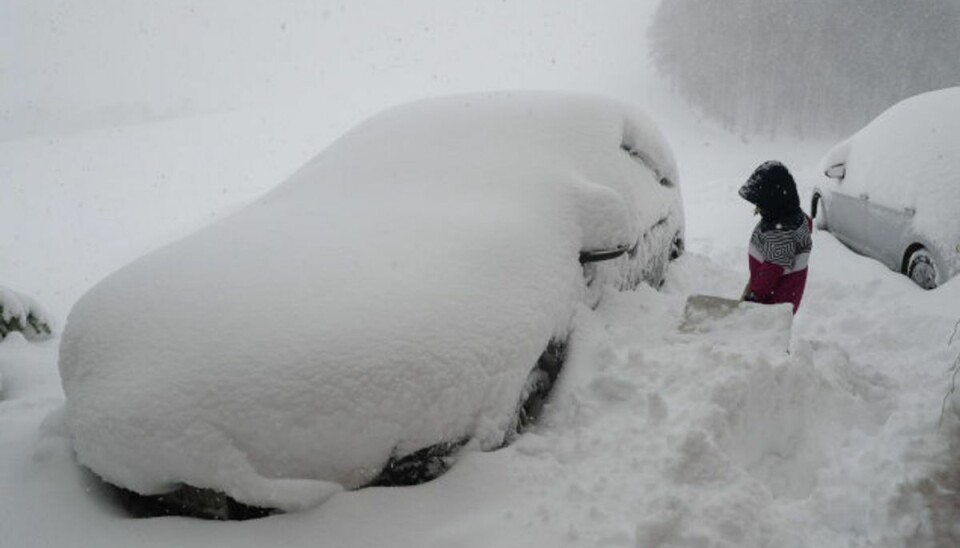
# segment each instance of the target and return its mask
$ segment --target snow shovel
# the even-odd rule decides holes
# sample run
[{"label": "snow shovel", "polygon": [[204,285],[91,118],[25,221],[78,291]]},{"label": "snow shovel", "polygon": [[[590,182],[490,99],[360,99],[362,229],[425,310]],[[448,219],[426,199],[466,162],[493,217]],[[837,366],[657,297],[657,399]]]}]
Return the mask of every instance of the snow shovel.
[{"label": "snow shovel", "polygon": [[709,295],[696,294],[688,297],[679,331],[686,334],[694,334],[715,342],[725,344],[747,345],[751,347],[781,348],[788,350],[793,316],[792,305],[788,304],[768,305]]}]

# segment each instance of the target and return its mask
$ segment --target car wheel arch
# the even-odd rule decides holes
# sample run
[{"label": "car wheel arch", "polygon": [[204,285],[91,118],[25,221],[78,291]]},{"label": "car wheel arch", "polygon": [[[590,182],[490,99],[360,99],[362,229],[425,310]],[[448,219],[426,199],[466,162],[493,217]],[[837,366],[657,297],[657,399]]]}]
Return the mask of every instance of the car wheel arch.
[{"label": "car wheel arch", "polygon": [[[940,269],[938,268],[936,259],[927,247],[919,243],[912,243],[907,249],[904,255],[901,272],[921,287],[928,290],[936,288],[940,281]],[[921,276],[919,279],[914,276],[916,264],[926,263],[928,276]]]},{"label": "car wheel arch", "polygon": [[909,245],[906,249],[902,257],[900,272],[905,275],[909,275],[910,260],[913,254],[917,251],[922,249],[926,249],[926,246],[918,242],[914,242]]}]

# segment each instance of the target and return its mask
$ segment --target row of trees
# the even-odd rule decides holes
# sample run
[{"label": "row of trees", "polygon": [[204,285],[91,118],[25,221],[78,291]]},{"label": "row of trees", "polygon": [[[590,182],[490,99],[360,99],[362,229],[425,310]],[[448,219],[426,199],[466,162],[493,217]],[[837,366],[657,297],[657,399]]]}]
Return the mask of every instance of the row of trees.
[{"label": "row of trees", "polygon": [[731,130],[746,133],[845,134],[855,130],[895,102],[920,92],[960,85],[960,0],[663,0],[649,29],[654,63],[683,96]]}]

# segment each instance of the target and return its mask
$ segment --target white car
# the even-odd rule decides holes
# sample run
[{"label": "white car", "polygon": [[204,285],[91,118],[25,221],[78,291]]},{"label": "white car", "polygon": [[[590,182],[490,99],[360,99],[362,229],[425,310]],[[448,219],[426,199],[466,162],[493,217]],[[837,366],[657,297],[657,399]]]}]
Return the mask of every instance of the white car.
[{"label": "white car", "polygon": [[421,101],[388,110],[353,129],[267,195],[237,213],[120,269],[89,291],[71,311],[62,341],[60,367],[66,399],[66,419],[79,462],[125,491],[187,506],[174,511],[230,517],[238,504],[287,512],[318,503],[342,489],[422,481],[442,472],[445,456],[461,447],[488,451],[502,446],[534,415],[559,371],[577,307],[595,304],[605,285],[627,290],[644,281],[658,287],[669,260],[683,252],[684,220],[675,160],[653,121],[615,101],[589,96],[528,92],[467,95]]},{"label": "white car", "polygon": [[960,273],[960,108],[960,88],[950,88],[916,96],[894,105],[853,136],[833,148],[822,162],[827,181],[814,190],[811,209],[820,227],[829,231],[854,251],[878,260],[892,269],[908,276],[923,288],[932,289]]}]

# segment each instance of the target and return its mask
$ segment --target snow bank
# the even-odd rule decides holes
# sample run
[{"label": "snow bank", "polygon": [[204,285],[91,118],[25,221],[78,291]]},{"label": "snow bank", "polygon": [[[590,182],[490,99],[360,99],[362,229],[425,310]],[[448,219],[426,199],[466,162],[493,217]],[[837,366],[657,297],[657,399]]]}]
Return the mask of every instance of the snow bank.
[{"label": "snow bank", "polygon": [[[677,188],[660,185],[663,175],[677,181],[672,156],[651,122],[615,103],[583,96],[511,93],[453,97],[397,107],[364,123],[315,158],[274,191],[242,211],[119,270],[87,293],[69,315],[61,349],[60,369],[67,400],[67,421],[79,460],[107,480],[144,494],[165,492],[182,483],[218,489],[243,502],[286,509],[299,509],[371,480],[391,455],[400,456],[436,443],[470,437],[479,448],[498,447],[512,421],[524,379],[551,338],[566,336],[575,305],[583,296],[584,282],[577,258],[580,250],[634,245],[645,228],[658,223],[683,228]],[[643,163],[624,152],[625,133],[632,146],[646,146]]]},{"label": "snow bank", "polygon": [[[822,474],[835,472],[836,453],[850,435],[871,436],[882,427],[892,411],[895,395],[893,383],[830,341],[794,340],[789,355],[781,344],[784,333],[789,335],[790,307],[747,307],[726,318],[693,330],[682,329],[685,292],[675,293],[676,283],[696,276],[710,262],[689,253],[674,263],[663,292],[649,290],[609,295],[596,311],[581,310],[565,377],[557,389],[543,426],[514,445],[517,489],[537,492],[543,506],[527,512],[535,524],[542,515],[574,532],[577,546],[827,546],[809,540],[802,521],[809,510],[819,522],[830,518],[825,509],[832,500],[846,512],[836,523],[863,519],[855,510],[865,504],[856,493],[847,498],[820,479]],[[703,289],[716,290],[716,283],[736,276],[729,272]]]}]

